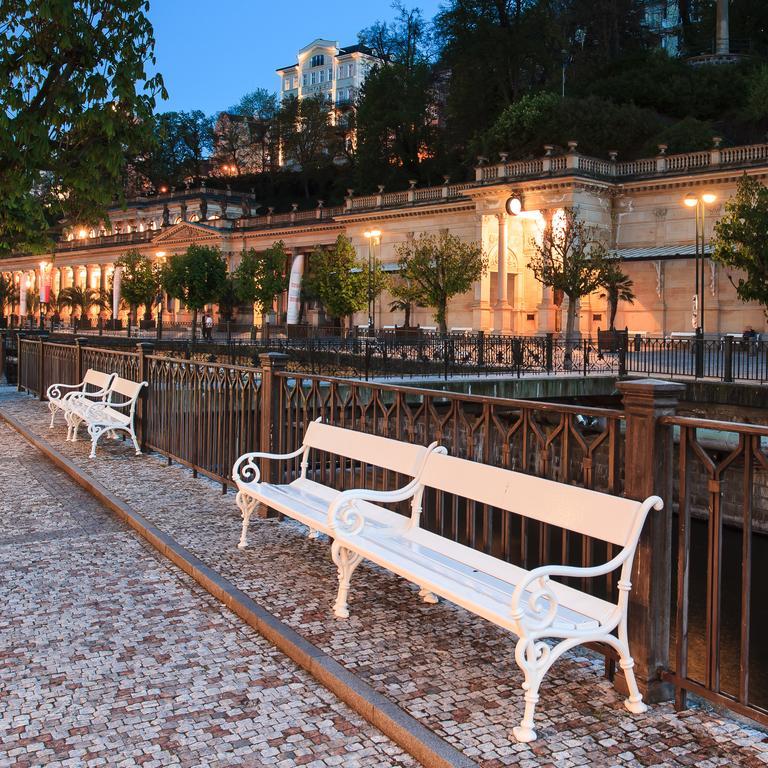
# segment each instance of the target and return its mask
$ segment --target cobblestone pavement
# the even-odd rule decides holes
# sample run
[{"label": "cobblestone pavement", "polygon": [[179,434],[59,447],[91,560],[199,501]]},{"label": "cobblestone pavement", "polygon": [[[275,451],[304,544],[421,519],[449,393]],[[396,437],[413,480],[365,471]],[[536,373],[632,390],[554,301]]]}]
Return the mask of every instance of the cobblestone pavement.
[{"label": "cobblestone pavement", "polygon": [[41,405],[28,397],[0,404],[131,505],[280,618],[486,768],[556,766],[758,766],[768,763],[766,733],[703,707],[677,714],[669,704],[651,706],[645,716],[627,714],[611,684],[601,675],[602,661],[587,652],[573,651],[554,667],[542,688],[537,715],[538,740],[529,746],[510,740],[511,727],[521,718],[520,673],[513,660],[514,641],[507,633],[446,602],[432,607],[421,602],[409,584],[365,563],[356,572],[350,599],[351,617],[347,622],[333,619],[330,609],[335,596],[336,580],[326,540],[307,540],[304,528],[290,521],[253,520],[248,550],[236,549],[241,524],[232,493],[222,496],[220,486],[191,476],[190,472],[157,456],[135,457],[125,444],[106,440],[97,461],[87,459],[87,443],[65,444],[63,427],[48,431]]},{"label": "cobblestone pavement", "polygon": [[0,424],[0,766],[232,766],[372,766],[416,766],[414,761],[175,568],[7,426]]}]

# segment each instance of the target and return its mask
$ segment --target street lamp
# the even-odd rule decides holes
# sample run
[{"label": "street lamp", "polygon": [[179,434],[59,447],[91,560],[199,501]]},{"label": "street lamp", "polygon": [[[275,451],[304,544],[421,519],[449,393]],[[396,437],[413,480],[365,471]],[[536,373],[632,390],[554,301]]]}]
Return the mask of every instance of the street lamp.
[{"label": "street lamp", "polygon": [[704,335],[704,305],[705,283],[704,267],[705,253],[705,207],[712,204],[717,200],[716,194],[709,192],[705,192],[698,195],[689,192],[683,200],[683,204],[689,208],[695,209],[695,292],[692,303],[692,324],[698,336]]},{"label": "street lamp", "polygon": [[46,314],[47,306],[50,302],[50,283],[47,276],[47,270],[49,266],[48,262],[44,260],[40,262],[40,284],[39,293],[40,315],[40,328],[44,330],[44,319]]},{"label": "street lamp", "polygon": [[364,235],[368,241],[368,328],[369,334],[373,331],[374,325],[374,315],[373,278],[374,245],[379,242],[381,231],[377,229],[373,229],[364,232]]}]

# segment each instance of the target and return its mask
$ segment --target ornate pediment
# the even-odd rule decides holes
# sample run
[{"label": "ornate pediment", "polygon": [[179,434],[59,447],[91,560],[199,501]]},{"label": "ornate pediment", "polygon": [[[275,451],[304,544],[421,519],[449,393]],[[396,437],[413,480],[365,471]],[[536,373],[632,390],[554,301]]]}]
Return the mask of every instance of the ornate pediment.
[{"label": "ornate pediment", "polygon": [[221,230],[201,223],[181,222],[164,229],[157,236],[152,239],[152,244],[186,244],[192,242],[197,242],[218,243],[227,230]]}]

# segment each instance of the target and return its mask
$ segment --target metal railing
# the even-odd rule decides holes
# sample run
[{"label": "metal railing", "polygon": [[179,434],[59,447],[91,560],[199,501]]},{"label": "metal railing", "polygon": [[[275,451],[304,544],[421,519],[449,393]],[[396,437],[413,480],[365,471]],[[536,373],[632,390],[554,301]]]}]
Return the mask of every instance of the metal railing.
[{"label": "metal railing", "polygon": [[[138,414],[141,444],[221,482],[226,489],[235,458],[249,449],[288,453],[299,446],[308,422],[318,418],[336,425],[415,443],[442,442],[451,454],[564,483],[637,498],[660,492],[667,507],[647,521],[633,579],[632,627],[653,624],[634,635],[633,650],[641,677],[645,675],[649,686],[658,683],[658,660],[670,654],[661,676],[676,689],[678,706],[685,706],[688,692],[701,695],[768,725],[768,650],[761,641],[767,615],[757,587],[768,574],[768,477],[768,427],[675,416],[674,403],[684,385],[661,382],[620,382],[627,411],[471,395],[289,372],[285,355],[264,354],[256,367],[181,359],[154,354],[148,345],[121,351],[23,338],[19,340],[19,387],[43,398],[45,384],[55,376],[74,384],[88,365],[150,382]],[[528,569],[544,562],[586,566],[611,556],[608,544],[445,494],[426,494],[422,522],[429,530]],[[404,480],[374,467],[321,453],[311,457],[307,476],[339,489],[360,486],[393,489]],[[263,464],[264,481],[289,482],[301,471],[297,461]],[[613,594],[616,585],[608,578],[580,586],[600,595]]]}]

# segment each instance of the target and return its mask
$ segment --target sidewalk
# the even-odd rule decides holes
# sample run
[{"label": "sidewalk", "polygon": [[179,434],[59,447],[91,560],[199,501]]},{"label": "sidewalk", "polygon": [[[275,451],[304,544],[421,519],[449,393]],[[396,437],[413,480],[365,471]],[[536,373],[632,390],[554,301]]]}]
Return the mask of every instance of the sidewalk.
[{"label": "sidewalk", "polygon": [[371,766],[416,766],[415,762],[151,548],[4,423],[0,422],[0,711],[0,766],[219,766]]},{"label": "sidewalk", "polygon": [[[87,459],[88,443],[66,444],[62,425],[49,432],[44,406],[29,396],[0,398],[0,410],[16,418],[241,589],[269,611],[485,768],[549,766],[760,766],[768,763],[766,733],[703,707],[676,714],[671,704],[653,705],[645,716],[627,714],[611,684],[601,676],[602,660],[578,648],[555,666],[543,687],[537,714],[538,741],[526,746],[510,740],[510,730],[522,714],[519,693],[522,676],[514,662],[514,640],[508,634],[450,604],[426,605],[418,600],[410,585],[365,563],[357,570],[350,601],[351,617],[347,622],[333,619],[330,609],[336,590],[336,574],[330,560],[327,542],[308,540],[302,527],[289,521],[253,520],[248,550],[236,549],[241,525],[233,494],[221,495],[221,488],[155,455],[135,457],[124,443],[105,440],[96,460]],[[387,759],[374,765],[403,764]]]}]

